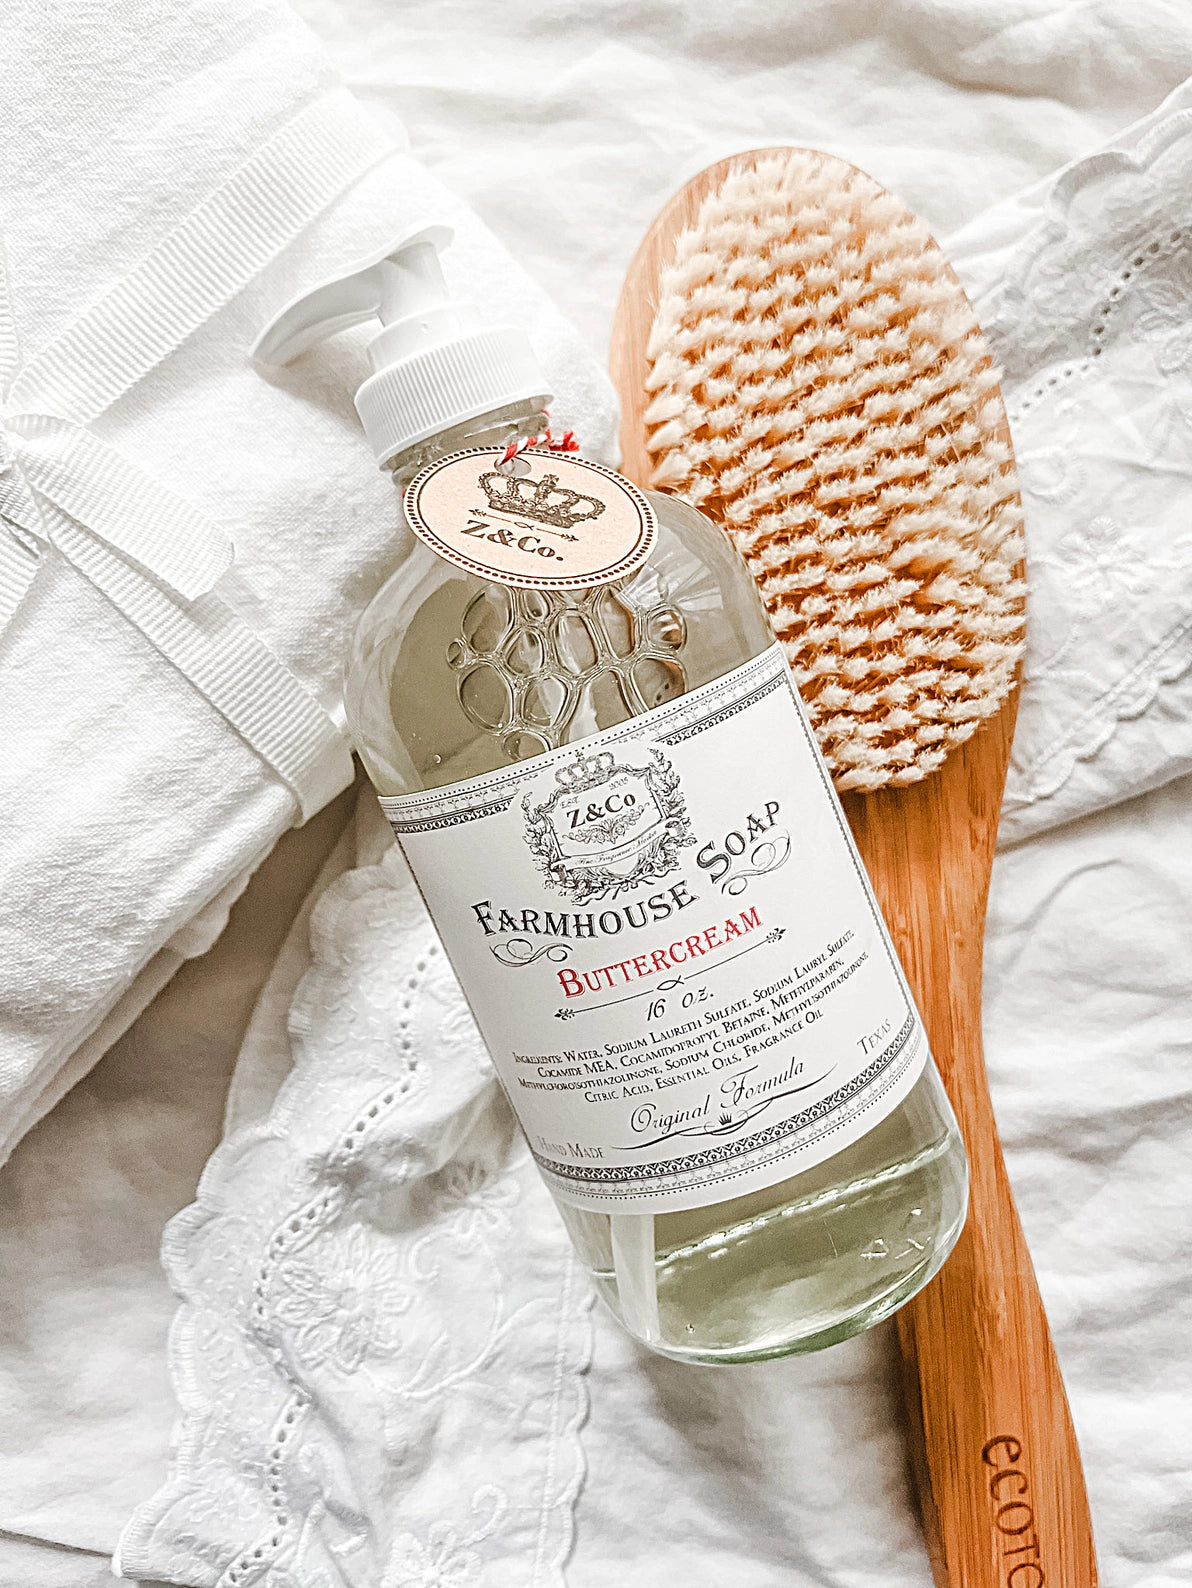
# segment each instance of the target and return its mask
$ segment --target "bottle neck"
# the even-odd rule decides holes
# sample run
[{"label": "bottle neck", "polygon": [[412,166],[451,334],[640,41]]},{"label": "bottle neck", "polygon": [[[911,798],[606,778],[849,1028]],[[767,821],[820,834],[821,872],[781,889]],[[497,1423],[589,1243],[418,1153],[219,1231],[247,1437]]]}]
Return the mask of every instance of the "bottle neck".
[{"label": "bottle neck", "polygon": [[547,428],[548,422],[543,401],[531,398],[475,417],[446,431],[441,432],[394,456],[382,466],[394,476],[395,482],[401,489],[423,468],[440,458],[469,448],[505,446],[514,440],[526,439],[543,433]]}]

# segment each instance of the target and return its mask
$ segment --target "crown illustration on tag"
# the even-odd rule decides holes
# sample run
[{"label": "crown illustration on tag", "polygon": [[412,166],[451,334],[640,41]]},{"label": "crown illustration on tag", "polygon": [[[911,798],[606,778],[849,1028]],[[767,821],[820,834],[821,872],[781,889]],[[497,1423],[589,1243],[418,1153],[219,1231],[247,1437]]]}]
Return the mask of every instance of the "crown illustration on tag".
[{"label": "crown illustration on tag", "polygon": [[580,750],[575,761],[559,767],[555,770],[555,780],[565,792],[581,792],[606,782],[614,770],[614,758],[611,752],[600,752],[594,755]]},{"label": "crown illustration on tag", "polygon": [[595,497],[576,492],[560,484],[557,475],[549,472],[536,481],[528,477],[511,477],[494,470],[482,474],[479,481],[492,509],[516,514],[565,529],[600,516],[606,504]]}]

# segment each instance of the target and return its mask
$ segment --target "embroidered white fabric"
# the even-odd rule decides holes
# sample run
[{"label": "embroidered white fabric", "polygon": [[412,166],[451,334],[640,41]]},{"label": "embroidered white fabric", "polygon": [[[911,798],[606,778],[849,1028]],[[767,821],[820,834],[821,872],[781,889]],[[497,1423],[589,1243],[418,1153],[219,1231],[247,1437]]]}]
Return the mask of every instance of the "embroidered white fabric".
[{"label": "embroidered white fabric", "polygon": [[1158,785],[1192,766],[1192,533],[1185,496],[1192,467],[1192,227],[1186,209],[1192,170],[1192,90],[1185,84],[1154,114],[1102,151],[1078,161],[1057,178],[974,221],[948,244],[1001,368],[1022,487],[1028,535],[1029,620],[1023,691],[1002,821],[1004,843]]},{"label": "embroidered white fabric", "polygon": [[172,1486],[139,1512],[121,1542],[121,1571],[229,1587],[266,1580],[272,1588],[461,1588],[480,1581],[501,1588],[555,1585],[571,1542],[571,1508],[583,1470],[577,1430],[584,1408],[590,1295],[493,1078],[491,1067],[399,851],[390,846],[378,863],[345,873],[326,890],[310,920],[314,960],[290,1012],[294,1067],[267,1119],[238,1133],[210,1162],[195,1205],[171,1224],[163,1256],[182,1303],[171,1348],[184,1418]]}]

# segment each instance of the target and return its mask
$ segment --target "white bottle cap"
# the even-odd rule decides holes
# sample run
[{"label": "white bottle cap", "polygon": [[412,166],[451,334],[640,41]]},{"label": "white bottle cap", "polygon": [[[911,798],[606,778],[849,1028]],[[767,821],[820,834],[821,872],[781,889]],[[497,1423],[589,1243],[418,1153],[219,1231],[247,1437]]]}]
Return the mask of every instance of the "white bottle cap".
[{"label": "white bottle cap", "polygon": [[368,347],[373,373],[357,391],[355,403],[369,441],[382,464],[410,446],[482,414],[523,400],[550,401],[549,388],[525,332],[513,327],[485,327],[472,304],[451,300],[441,270],[438,252],[452,241],[449,227],[422,225],[377,255],[291,301],[267,326],[252,349],[252,358],[266,364],[284,364],[327,337],[376,316],[383,328]]}]

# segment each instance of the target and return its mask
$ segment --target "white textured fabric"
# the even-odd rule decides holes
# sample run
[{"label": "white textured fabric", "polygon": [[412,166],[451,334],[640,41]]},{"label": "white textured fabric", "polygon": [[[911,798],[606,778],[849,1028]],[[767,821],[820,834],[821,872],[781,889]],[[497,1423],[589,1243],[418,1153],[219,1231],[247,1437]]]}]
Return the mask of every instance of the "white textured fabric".
[{"label": "white textured fabric", "polygon": [[400,855],[391,845],[378,864],[349,871],[323,893],[310,924],[316,954],[290,1014],[296,1067],[265,1123],[241,1129],[205,1173],[199,1203],[171,1225],[164,1256],[175,1287],[188,1299],[174,1331],[180,1400],[187,1412],[173,1485],[139,1513],[121,1546],[125,1574],[165,1572],[185,1582],[237,1581],[261,1561],[273,1582],[315,1588],[343,1581],[392,1587],[477,1580],[482,1559],[492,1588],[539,1588],[556,1582],[571,1545],[571,1511],[582,1471],[578,1438],[591,1296],[492,1078],[491,1068]]},{"label": "white textured fabric", "polygon": [[162,1274],[159,1255],[162,1226],[191,1200],[204,1162],[219,1141],[223,1100],[259,987],[269,974],[289,924],[351,812],[355,792],[349,789],[309,823],[286,832],[232,909],[228,924],[211,952],[185,963],[140,1018],[15,1150],[0,1175],[0,1582],[20,1588],[37,1579],[6,1575],[5,1536],[20,1535],[110,1556],[121,1520],[162,1481],[173,1408],[163,1341],[175,1307]]},{"label": "white textured fabric", "polygon": [[950,243],[950,254],[968,285],[1002,373],[1029,535],[1030,628],[1022,700],[1001,828],[1006,842],[1160,784],[1192,766],[1192,217],[1192,87],[1184,85],[1158,111],[1106,150],[1077,161],[1058,178],[983,215]]},{"label": "white textured fabric", "polygon": [[[121,1552],[124,1571],[166,1573],[196,1587],[249,1580],[256,1560],[267,1588],[535,1584],[581,1588],[683,1581],[697,1588],[784,1588],[821,1583],[925,1588],[931,1579],[910,1509],[889,1328],[814,1358],[744,1369],[684,1369],[638,1351],[597,1307],[584,1450],[588,1476],[575,1504],[573,1553],[560,1564],[577,1452],[549,1351],[577,1390],[584,1353],[579,1298],[565,1280],[566,1241],[484,1081],[486,1070],[396,851],[385,849],[369,797],[364,797],[362,866],[332,882],[314,910],[311,965],[290,1018],[297,1066],[266,1113],[294,962],[284,964],[241,1059],[238,1126],[213,1161],[195,1207],[170,1229],[166,1254],[183,1302],[174,1365],[183,1398],[182,1457],[168,1486],[136,1515]],[[989,1065],[1008,1153],[1081,1434],[1106,1584],[1172,1588],[1192,1581],[1184,1430],[1192,1410],[1181,1318],[1185,1285],[1178,1255],[1192,1151],[1186,1116],[1192,873],[1192,790],[1179,753],[1090,775],[1111,736],[1032,802],[1016,792],[991,902],[986,1006]],[[1048,657],[1078,619],[1115,641],[1089,682],[1089,703],[1113,692],[1119,655],[1143,656],[1163,637],[1173,535],[1138,537],[1147,575],[1134,612],[1089,597],[1114,571],[1077,543],[1075,576],[1041,588],[1034,643]],[[1121,424],[1093,432],[1109,391],[1134,391],[1141,359],[1131,320],[1097,375],[1103,402],[1081,417],[1081,452],[1104,454],[1096,491],[1104,503],[1172,470],[1163,441],[1123,449]],[[1090,207],[1066,267],[1082,280],[1127,267],[1113,223],[1123,212],[1169,228],[1180,191],[1137,174],[1114,208]],[[1001,210],[971,223],[958,252],[983,308],[1003,279],[1029,282],[1041,242],[1028,206],[1017,229]],[[1040,435],[1053,392],[1020,301],[995,326],[1013,397],[1021,365],[1038,393]],[[1042,677],[1022,705],[1028,745],[1066,720],[1068,682]],[[1032,558],[1063,557],[1072,528],[1032,486],[1027,516]],[[1174,748],[1188,715],[1159,690],[1130,727]],[[501,1290],[525,1303],[525,1325],[486,1353],[472,1351]],[[1184,131],[1178,102],[1162,114],[1169,159]],[[496,1493],[527,1474],[519,1509]],[[413,1407],[410,1384],[426,1380],[428,1403]],[[979,264],[996,241],[1002,255],[983,276]],[[296,1441],[277,1441],[292,1406]]]},{"label": "white textured fabric", "polygon": [[[25,1540],[0,1533],[0,1583],[10,1588],[114,1588],[109,1558],[101,1554],[66,1549],[32,1540]],[[141,1588],[160,1588],[160,1584],[144,1583]]]},{"label": "white textured fabric", "polygon": [[397,126],[363,110],[342,87],[313,37],[279,0],[244,9],[216,0],[181,9],[123,0],[90,11],[37,0],[6,14],[0,144],[6,286],[0,297],[0,700],[4,915],[0,919],[0,1159],[136,1014],[183,956],[209,944],[246,877],[289,824],[309,816],[352,777],[337,707],[344,630],[402,550],[392,489],[373,467],[350,403],[364,366],[358,337],[303,370],[264,379],[245,356],[261,325],[285,299],[424,217],[458,223],[446,274],[462,296],[497,293],[502,315],[530,329],[569,422],[582,409],[597,449],[610,442],[612,406],[595,362],[537,289],[466,210],[405,154]]}]

